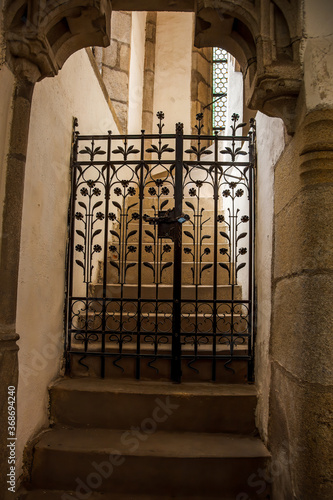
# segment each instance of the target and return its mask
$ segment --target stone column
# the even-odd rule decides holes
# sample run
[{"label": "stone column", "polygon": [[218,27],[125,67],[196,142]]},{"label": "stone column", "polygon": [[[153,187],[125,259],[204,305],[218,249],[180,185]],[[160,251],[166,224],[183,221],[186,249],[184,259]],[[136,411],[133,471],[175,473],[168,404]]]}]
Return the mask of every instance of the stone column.
[{"label": "stone column", "polygon": [[142,128],[149,134],[153,132],[154,106],[154,95],[155,73],[155,63],[156,41],[156,34],[157,12],[148,12],[146,20],[145,56],[144,63],[144,73],[143,96],[142,124]]},{"label": "stone column", "polygon": [[16,314],[18,279],[20,252],[20,244],[25,168],[32,95],[34,87],[34,82],[22,78],[17,79],[13,102],[13,114],[8,155],[6,167],[5,196],[4,200],[1,239],[0,268],[0,356],[0,396],[2,410],[0,416],[0,446],[2,450],[0,465],[0,491],[7,492],[8,455],[7,451],[8,425],[8,385],[17,388],[18,376],[18,350],[17,341],[19,337],[16,331]]},{"label": "stone column", "polygon": [[270,443],[275,461],[272,476],[275,499],[330,500],[333,494],[331,457],[332,447],[333,374],[332,370],[333,348],[333,309],[332,305],[333,269],[333,109],[309,112],[277,164],[275,172],[275,201],[273,283],[273,305],[271,351],[272,361]]}]

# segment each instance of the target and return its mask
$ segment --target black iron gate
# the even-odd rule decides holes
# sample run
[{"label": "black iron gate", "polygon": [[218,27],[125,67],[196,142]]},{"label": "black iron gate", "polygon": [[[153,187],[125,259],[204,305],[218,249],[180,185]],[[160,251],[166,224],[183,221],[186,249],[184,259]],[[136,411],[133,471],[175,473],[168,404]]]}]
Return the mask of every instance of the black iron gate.
[{"label": "black iron gate", "polygon": [[253,276],[255,136],[254,121],[247,136],[241,136],[245,124],[238,123],[239,117],[233,114],[230,136],[204,135],[201,113],[197,116],[196,135],[184,135],[182,123],[176,124],[176,134],[162,134],[164,114],[159,112],[158,134],[118,135],[85,136],[74,130],[72,161],[72,183],[68,272],[66,356],[69,370],[75,362],[89,370],[98,365],[101,377],[112,376],[112,370],[132,371],[138,379],[142,371],[156,373],[167,366],[172,380],[179,382],[185,370],[199,374],[202,361],[210,365],[210,379],[215,380],[219,365],[232,371],[232,362],[239,359],[247,364],[249,381],[253,375]]}]

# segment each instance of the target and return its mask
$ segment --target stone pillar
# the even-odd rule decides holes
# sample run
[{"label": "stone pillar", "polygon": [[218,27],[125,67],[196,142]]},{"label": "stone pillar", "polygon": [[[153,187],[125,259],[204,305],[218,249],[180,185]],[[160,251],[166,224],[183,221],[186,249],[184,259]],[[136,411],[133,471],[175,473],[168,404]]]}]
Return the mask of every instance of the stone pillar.
[{"label": "stone pillar", "polygon": [[16,315],[21,227],[26,156],[28,141],[28,136],[31,105],[34,83],[25,79],[17,79],[13,102],[13,114],[8,155],[6,167],[5,194],[3,212],[1,239],[0,270],[0,358],[0,377],[1,381],[0,392],[0,399],[2,403],[2,408],[0,416],[0,446],[3,451],[0,463],[0,491],[7,491],[8,456],[7,452],[8,424],[8,410],[7,406],[8,394],[8,385],[17,387],[18,377],[18,347],[16,343],[19,337],[16,332]]},{"label": "stone pillar", "polygon": [[[0,413],[0,444],[2,452],[0,459],[0,490],[4,498],[13,498],[13,494],[7,490],[8,456],[7,447],[8,429],[8,385],[17,387],[18,377],[18,347],[16,343],[19,337],[16,331],[16,316],[22,215],[26,157],[28,142],[31,105],[35,82],[49,76],[55,76],[71,54],[84,47],[94,45],[107,45],[110,40],[110,30],[111,4],[109,0],[94,1],[90,0],[83,0],[80,15],[78,15],[79,2],[75,1],[61,2],[51,0],[47,2],[30,2],[27,7],[26,16],[22,16],[21,3],[6,1],[1,9],[0,22],[0,65],[7,64],[16,78],[8,153],[4,166],[5,174],[4,199],[2,213],[0,252],[0,374],[1,380],[0,397],[2,403]],[[52,32],[52,47],[48,37]]]},{"label": "stone pillar", "polygon": [[153,129],[154,109],[154,94],[155,72],[155,61],[156,39],[156,34],[157,12],[147,12],[146,27],[145,49],[144,70],[143,97],[142,127],[146,132],[148,134],[152,133]]},{"label": "stone pillar", "polygon": [[273,305],[271,351],[272,361],[270,443],[276,466],[272,476],[275,499],[330,500],[333,494],[331,454],[332,442],[333,374],[332,370],[333,348],[333,309],[332,305],[333,271],[333,109],[309,112],[277,164],[275,171],[275,197],[273,287]]}]

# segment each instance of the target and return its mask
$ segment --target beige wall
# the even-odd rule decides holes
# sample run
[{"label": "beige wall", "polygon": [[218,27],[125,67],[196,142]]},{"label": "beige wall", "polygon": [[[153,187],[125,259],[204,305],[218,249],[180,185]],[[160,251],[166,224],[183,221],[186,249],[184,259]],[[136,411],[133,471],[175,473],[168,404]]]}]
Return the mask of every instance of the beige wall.
[{"label": "beige wall", "polygon": [[146,20],[147,12],[132,12],[132,25],[131,48],[130,64],[129,87],[129,98],[128,121],[128,134],[139,134],[142,127],[142,115],[143,93],[144,64],[145,52],[145,38]]},{"label": "beige wall", "polygon": [[284,135],[284,125],[281,119],[269,117],[259,112],[256,116],[257,132],[257,171],[256,194],[256,280],[257,298],[257,316],[256,361],[255,367],[256,373],[256,384],[258,391],[257,424],[263,438],[267,443],[268,433],[270,377],[271,370],[269,349],[271,325],[272,277],[273,233],[274,191],[274,168],[285,146]]},{"label": "beige wall", "polygon": [[65,256],[67,229],[67,215],[70,187],[69,166],[73,115],[79,118],[79,132],[100,134],[109,129],[118,133],[110,110],[89,60],[87,52],[83,50],[73,55],[67,62],[58,76],[37,84],[33,98],[26,170],[18,297],[17,330],[20,335],[19,350],[20,373],[18,403],[18,429],[17,456],[21,457],[24,445],[40,428],[47,425],[48,385],[60,372],[64,338],[63,320],[65,273]]},{"label": "beige wall", "polygon": [[[174,133],[176,123],[180,122],[184,123],[184,133],[191,134],[191,69],[193,38],[193,25],[194,21],[192,13],[179,13],[163,12],[158,14],[157,19],[156,50],[155,83],[154,94],[154,116],[159,111],[164,111],[165,115],[165,126],[163,130],[164,133]],[[153,127],[153,132],[157,131],[156,127]]]},{"label": "beige wall", "polygon": [[2,221],[3,207],[5,192],[5,186],[6,172],[5,167],[6,163],[5,159],[8,152],[10,132],[12,117],[12,110],[14,86],[15,81],[13,75],[7,67],[3,65],[0,70],[0,94],[1,98],[0,115],[0,229],[2,226]]}]

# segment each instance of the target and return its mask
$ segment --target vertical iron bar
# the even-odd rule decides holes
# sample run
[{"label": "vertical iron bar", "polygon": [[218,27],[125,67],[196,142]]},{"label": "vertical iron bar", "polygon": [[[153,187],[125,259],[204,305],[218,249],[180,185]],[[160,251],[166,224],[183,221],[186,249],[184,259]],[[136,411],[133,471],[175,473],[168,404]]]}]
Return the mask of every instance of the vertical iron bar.
[{"label": "vertical iron bar", "polygon": [[250,249],[249,256],[249,290],[248,294],[249,302],[249,330],[248,353],[251,357],[251,359],[248,363],[248,382],[254,382],[254,354],[253,350],[254,340],[254,325],[255,307],[254,303],[255,285],[254,281],[255,255],[255,163],[256,159],[255,144],[255,126],[253,123],[253,130],[251,135],[251,139],[249,143],[249,209],[250,215],[249,236],[249,245]]},{"label": "vertical iron bar", "polygon": [[137,310],[137,337],[136,360],[136,379],[140,379],[141,367],[140,353],[141,349],[141,310],[142,288],[142,250],[143,228],[143,210],[144,188],[144,143],[145,139],[144,135],[145,131],[141,129],[141,146],[140,161],[139,194],[139,230],[138,253],[138,292],[137,299],[138,297]]},{"label": "vertical iron bar", "polygon": [[[181,379],[181,318],[182,274],[182,225],[176,221],[175,226],[174,251],[174,264],[173,287],[173,327],[172,350],[171,378],[175,383],[180,383]],[[177,123],[176,128],[176,154],[174,194],[175,200],[175,216],[176,220],[181,217],[182,213],[183,183],[183,123]]]},{"label": "vertical iron bar", "polygon": [[[102,305],[103,303],[102,316],[102,353],[105,353],[106,347],[106,309],[107,305],[106,301],[107,295],[107,278],[108,256],[108,218],[110,198],[110,165],[111,143],[111,131],[108,131],[107,150],[106,180],[105,187],[105,215],[104,238],[104,251],[103,274],[103,298]],[[104,378],[105,376],[105,358],[104,354],[101,358],[101,377]]]},{"label": "vertical iron bar", "polygon": [[[72,147],[71,170],[71,194],[68,217],[69,237],[67,263],[68,269],[66,274],[68,282],[67,286],[66,309],[65,307],[67,335],[67,345],[66,347],[67,351],[71,351],[71,346],[72,334],[71,330],[72,322],[72,307],[73,285],[74,252],[74,231],[75,219],[74,215],[75,211],[76,191],[76,181],[77,169],[76,169],[78,150],[78,142],[79,132],[75,131],[78,124],[77,118],[73,118],[73,138]],[[70,361],[69,356],[66,352],[66,370],[70,371]]]},{"label": "vertical iron bar", "polygon": [[217,264],[218,236],[218,223],[217,219],[218,213],[218,171],[217,167],[218,155],[218,147],[217,132],[216,130],[214,141],[214,207],[214,249],[213,260],[214,258],[213,271],[213,350],[212,373],[212,380],[215,381],[216,379],[216,349],[217,345],[216,341],[217,329]]}]

